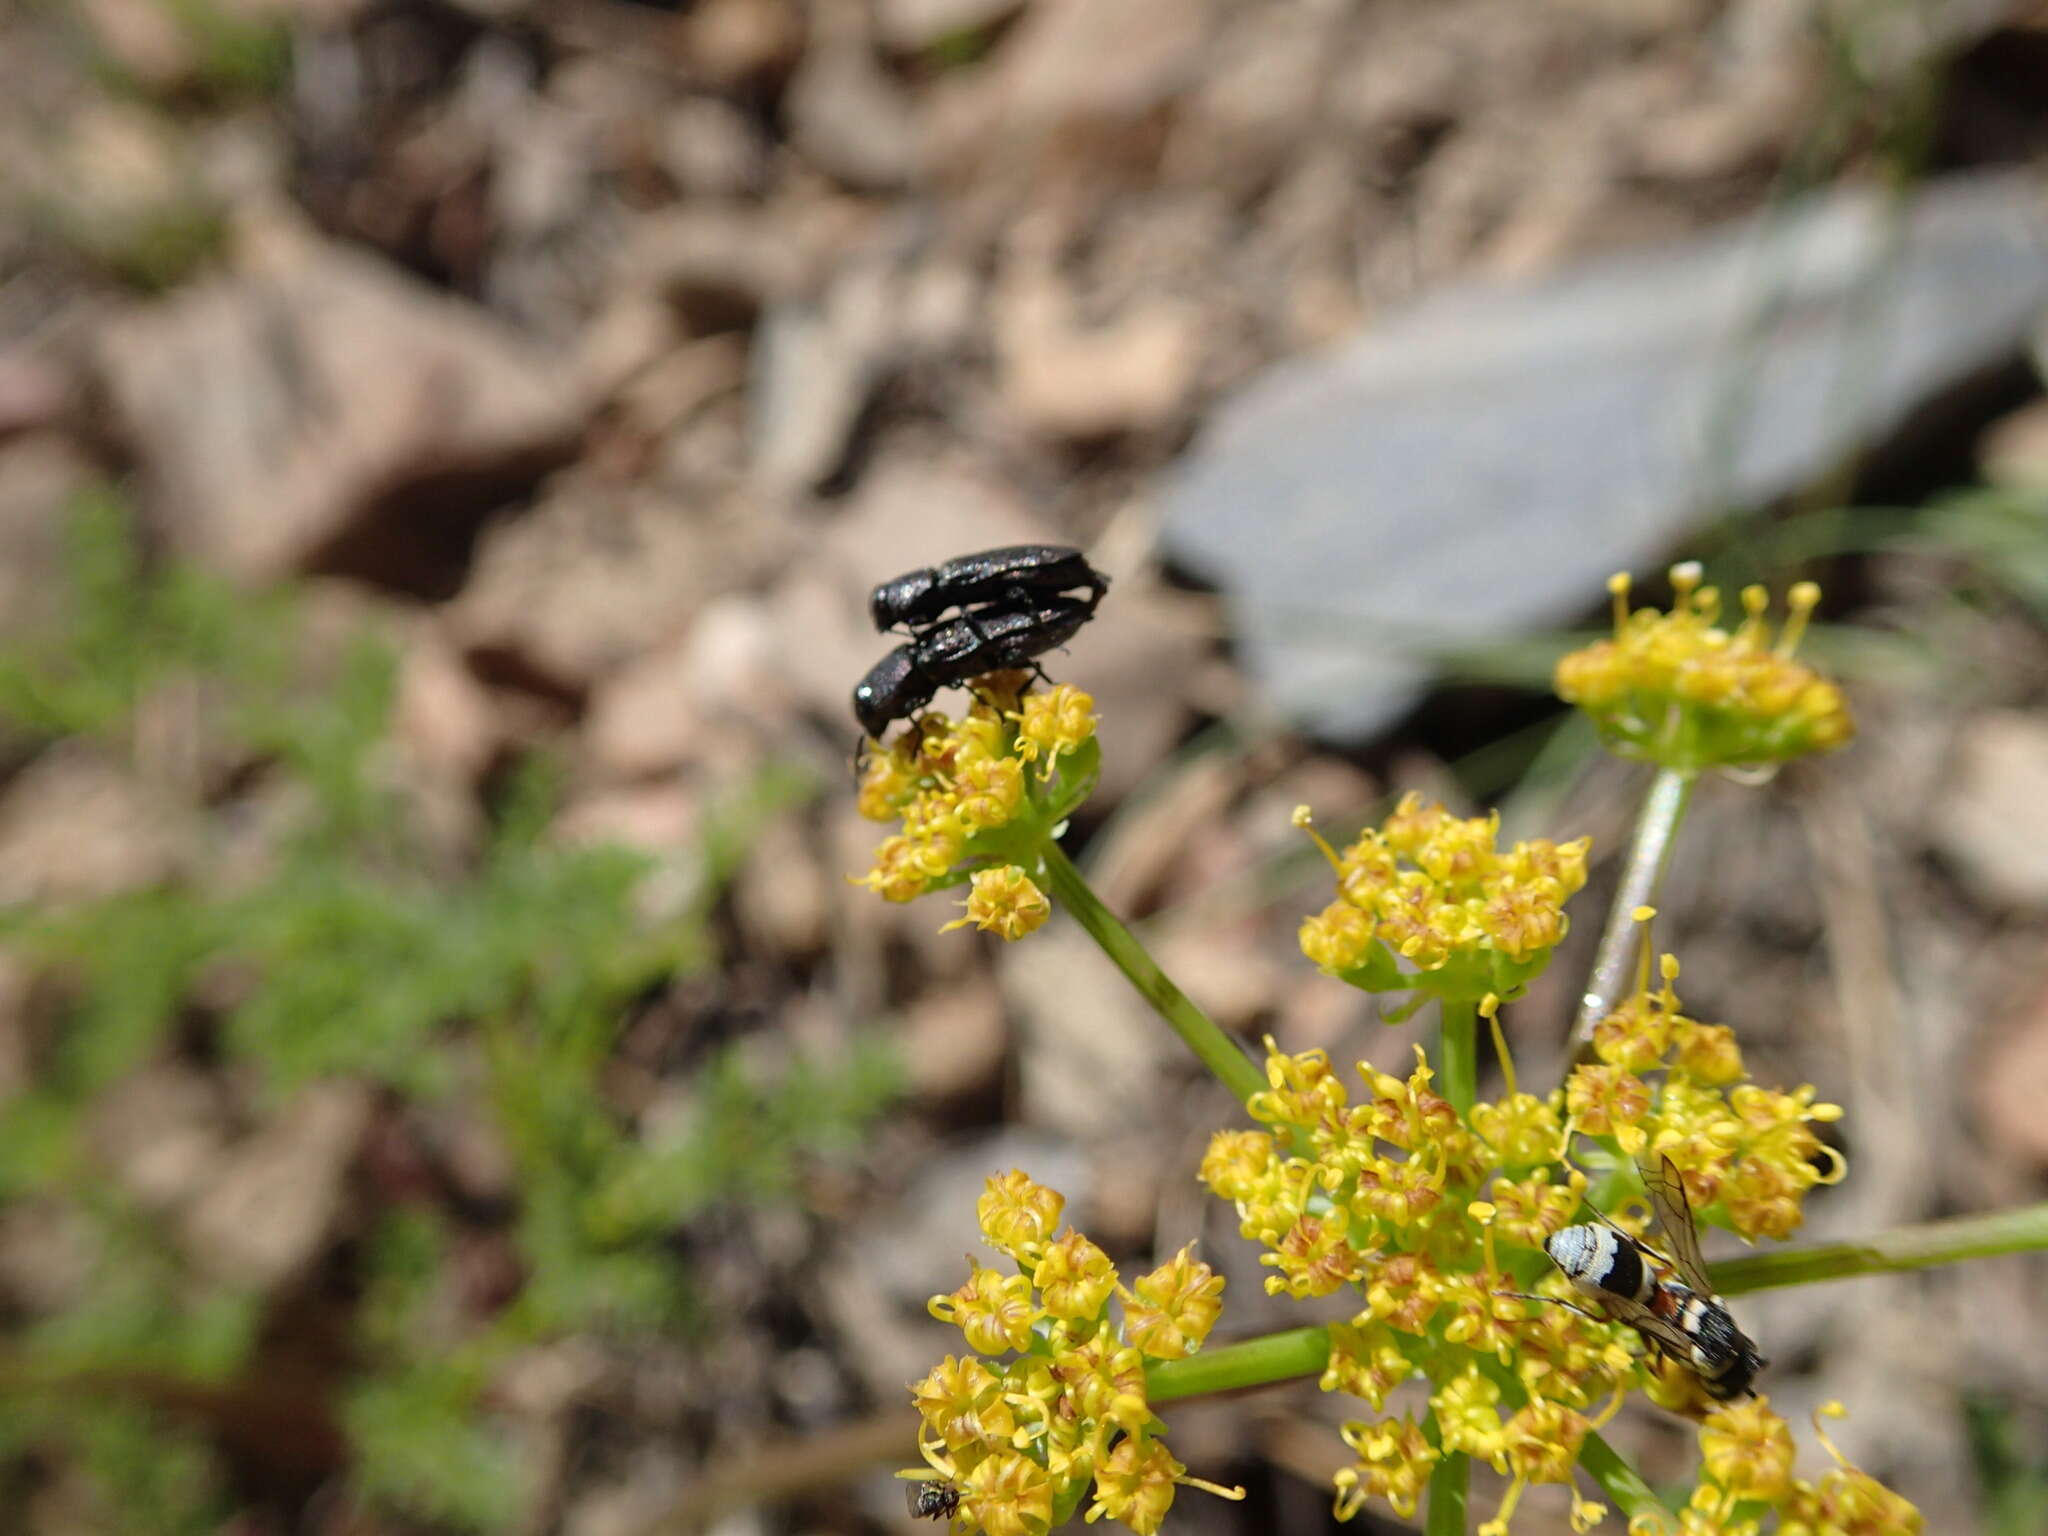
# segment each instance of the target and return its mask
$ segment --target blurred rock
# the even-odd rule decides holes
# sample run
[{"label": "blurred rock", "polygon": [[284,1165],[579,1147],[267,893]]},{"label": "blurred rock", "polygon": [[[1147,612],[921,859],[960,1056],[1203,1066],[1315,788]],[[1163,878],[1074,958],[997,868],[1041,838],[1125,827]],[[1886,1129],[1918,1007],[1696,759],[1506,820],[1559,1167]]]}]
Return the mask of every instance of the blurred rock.
[{"label": "blurred rock", "polygon": [[1089,879],[1100,898],[1116,912],[1147,910],[1170,891],[1165,889],[1195,840],[1223,824],[1231,804],[1243,788],[1243,762],[1230,753],[1209,753],[1167,766],[1155,767],[1144,798],[1127,802],[1089,847]]},{"label": "blurred rock", "polygon": [[0,441],[53,424],[71,401],[78,382],[66,365],[27,346],[0,347]]},{"label": "blurred rock", "polygon": [[1075,322],[1068,293],[1046,274],[1023,279],[997,299],[996,341],[1004,391],[1013,415],[1027,431],[1061,439],[1092,440],[1124,433],[1155,431],[1171,423],[1188,407],[1200,364],[1200,320],[1193,308],[1167,298],[1142,303],[1102,327],[1082,327]]},{"label": "blurred rock", "polygon": [[34,1023],[30,1012],[39,972],[25,957],[0,947],[0,1108],[10,1103],[33,1086],[35,1065]]},{"label": "blurred rock", "polygon": [[920,147],[916,121],[905,93],[874,59],[862,12],[849,0],[832,0],[831,4],[813,5],[813,40],[783,99],[792,146],[813,164],[847,187],[873,193],[907,186],[919,168]]},{"label": "blurred rock", "polygon": [[1134,0],[1107,6],[1095,0],[1038,0],[1002,41],[984,68],[944,95],[936,133],[948,159],[970,162],[1024,164],[1032,150],[1057,138],[1062,148],[1079,154],[1091,142],[1117,149],[1130,132],[1190,83],[1212,21],[1208,0]]},{"label": "blurred rock", "polygon": [[766,302],[796,293],[803,270],[802,253],[792,246],[787,228],[748,210],[713,206],[676,209],[640,220],[618,264],[617,284],[626,292],[655,292],[670,302],[691,336],[749,328]]},{"label": "blurred rock", "polygon": [[1226,1031],[1240,1034],[1277,1009],[1286,975],[1281,962],[1287,957],[1274,951],[1268,930],[1254,921],[1223,923],[1174,922],[1157,939],[1154,952],[1162,968]]},{"label": "blurred rock", "polygon": [[574,367],[579,395],[595,407],[602,406],[631,382],[684,346],[687,339],[680,319],[663,297],[645,287],[623,288],[590,318],[578,343]]},{"label": "blurred rock", "polygon": [[408,639],[401,656],[391,727],[393,738],[412,761],[434,775],[466,785],[475,785],[506,743],[487,692],[463,664],[460,655],[437,625],[421,624]]},{"label": "blurred rock", "polygon": [[2041,1112],[2048,1100],[2048,992],[2037,987],[2024,1013],[2012,1021],[2010,1028],[1989,1038],[1975,1056],[1976,1093],[1985,1136],[1994,1144],[2038,1170],[2048,1170],[2048,1116]]},{"label": "blurred rock", "polygon": [[1101,777],[1097,793],[1109,801],[1117,800],[1159,769],[1190,727],[1189,707],[1180,682],[1196,672],[1213,647],[1210,635],[1196,627],[1197,608],[1156,587],[1148,587],[1135,571],[1124,585],[1113,588],[1095,619],[1064,650],[1044,659],[1048,674],[1058,681],[1072,681],[1095,697],[1102,748]]},{"label": "blurred rock", "polygon": [[182,1241],[193,1262],[227,1285],[264,1293],[302,1271],[334,1234],[348,1191],[348,1175],[371,1119],[374,1095],[364,1084],[331,1079],[307,1088],[266,1126],[228,1152],[221,1173],[189,1211],[182,1225]]},{"label": "blurred rock", "polygon": [[2048,909],[2048,714],[2007,712],[1981,715],[1964,726],[1954,749],[1954,768],[1945,793],[1935,803],[1931,829],[1936,846],[1974,893],[1993,909]]},{"label": "blurred rock", "polygon": [[956,986],[927,990],[906,1009],[900,1043],[912,1094],[920,1099],[944,1100],[984,1089],[995,1080],[1007,1051],[1008,1035],[1002,1002],[986,972],[977,972]]},{"label": "blurred rock", "polygon": [[[820,542],[830,570],[847,580],[850,599],[865,627],[867,591],[880,581],[963,553],[1018,542],[1042,542],[1054,538],[1054,531],[1032,516],[1016,490],[960,456],[930,453],[926,444],[909,443],[879,457],[862,478],[858,489],[837,511]],[[887,647],[877,635],[877,656]]]},{"label": "blurred rock", "polygon": [[[1792,493],[1895,426],[1934,396],[2017,354],[2048,288],[2036,193],[2024,178],[1995,175],[1933,182],[1909,205],[1896,257],[1883,201],[1856,189],[1825,194],[1766,222],[1582,269],[1534,287],[1449,289],[1382,323],[1341,353],[1282,365],[1220,412],[1172,492],[1162,538],[1168,555],[1224,589],[1258,691],[1279,714],[1334,738],[1363,741],[1408,706],[1429,672],[1428,656],[1561,620],[1590,606],[1607,573],[1657,562],[1701,519]],[[1863,301],[1871,271],[1888,262],[1884,314],[1874,318]],[[1885,346],[1869,346],[1870,325],[1885,326]]]},{"label": "blurred rock", "polygon": [[64,617],[63,606],[68,588],[65,536],[71,499],[95,484],[97,472],[66,438],[45,431],[0,444],[0,637],[15,638],[48,631]]},{"label": "blurred rock", "polygon": [[[592,696],[583,738],[591,763],[599,779],[645,779],[685,766],[734,761],[742,748],[721,742],[740,721],[766,726],[780,716],[775,695],[787,692],[775,675],[783,641],[770,606],[759,598],[731,593],[711,600],[685,633],[655,647],[599,685]],[[742,737],[747,748],[757,744],[755,732]]]},{"label": "blurred rock", "polygon": [[824,947],[829,903],[841,898],[839,889],[828,886],[811,838],[798,815],[779,815],[761,829],[733,883],[732,896],[735,917],[744,932],[774,955],[791,958],[815,954]]},{"label": "blurred rock", "polygon": [[769,307],[754,338],[748,406],[753,466],[760,482],[772,495],[821,489],[843,465],[863,410],[897,349],[897,288],[893,261],[878,250],[851,258],[820,304],[789,300]]},{"label": "blurred rock", "polygon": [[88,28],[91,41],[114,67],[150,91],[160,93],[189,81],[199,62],[193,35],[180,25],[177,12],[152,0],[78,0],[76,13]]},{"label": "blurred rock", "polygon": [[765,189],[771,172],[768,145],[752,122],[732,104],[713,96],[688,96],[664,108],[652,144],[656,163],[686,198],[734,198],[754,195]]},{"label": "blurred rock", "polygon": [[877,32],[883,44],[902,53],[917,53],[1002,23],[1021,9],[1025,0],[879,0],[876,16]]},{"label": "blurred rock", "polygon": [[700,338],[677,347],[657,359],[619,392],[618,407],[623,424],[655,441],[679,431],[705,404],[736,393],[746,379],[747,357],[742,338],[732,333]]},{"label": "blurred rock", "polygon": [[595,1473],[573,1498],[562,1519],[562,1536],[641,1536],[658,1529],[689,1484],[693,1470],[684,1454],[661,1441],[634,1445],[622,1455],[623,1466],[614,1471]]},{"label": "blurred rock", "polygon": [[72,738],[46,749],[14,777],[0,803],[0,906],[90,901],[168,880],[183,867],[189,853],[188,811],[159,795],[83,738]]},{"label": "blurred rock", "polygon": [[996,951],[1004,995],[1019,1020],[1018,1049],[1022,1120],[1084,1141],[1148,1122],[1170,1064],[1186,1058],[1184,1048],[1092,941],[1072,923],[1056,920],[1025,940]]},{"label": "blurred rock", "polygon": [[2001,418],[1984,432],[1978,454],[1983,475],[1992,483],[2014,489],[2048,489],[2048,400],[2038,400]]},{"label": "blurred rock", "polygon": [[696,797],[677,784],[652,784],[617,789],[577,801],[564,810],[554,826],[555,835],[573,844],[617,844],[662,858],[695,857],[700,808]]},{"label": "blurred rock", "polygon": [[804,48],[804,24],[796,8],[787,0],[706,0],[692,7],[681,23],[680,42],[685,61],[705,83],[722,88],[761,88],[787,75]]},{"label": "blurred rock", "polygon": [[98,363],[119,424],[140,456],[153,511],[177,552],[244,580],[264,580],[311,569],[338,570],[432,597],[453,589],[476,521],[529,486],[570,451],[579,422],[568,371],[535,354],[483,312],[434,291],[359,253],[283,226],[268,226],[251,239],[235,274],[190,285],[160,305],[130,310],[108,323],[98,338]]},{"label": "blurred rock", "polygon": [[470,582],[446,611],[449,633],[474,656],[480,652],[541,688],[580,695],[602,677],[683,627],[712,592],[727,589],[745,577],[751,550],[706,526],[652,488],[606,486],[580,477],[557,485],[547,499],[520,517],[494,525],[479,542]]},{"label": "blurred rock", "polygon": [[167,1061],[130,1073],[98,1102],[91,1117],[94,1149],[125,1193],[146,1211],[160,1215],[185,1207],[218,1179],[228,1147],[229,1105],[219,1083],[207,1074]]},{"label": "blurred rock", "polygon": [[[31,1195],[12,1199],[0,1206],[0,1294],[11,1307],[36,1312],[58,1312],[71,1302],[90,1284],[99,1256],[86,1219],[76,1207],[53,1197]],[[58,1530],[91,1529],[89,1524],[57,1525]]]}]

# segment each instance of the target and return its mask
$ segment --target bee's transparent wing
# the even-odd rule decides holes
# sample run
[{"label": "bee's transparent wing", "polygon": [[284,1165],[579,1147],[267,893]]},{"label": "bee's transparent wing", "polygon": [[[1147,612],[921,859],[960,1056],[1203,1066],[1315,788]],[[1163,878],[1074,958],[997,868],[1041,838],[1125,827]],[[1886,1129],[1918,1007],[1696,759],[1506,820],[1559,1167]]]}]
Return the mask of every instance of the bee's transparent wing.
[{"label": "bee's transparent wing", "polygon": [[1642,1163],[1638,1165],[1661,1233],[1672,1254],[1679,1278],[1702,1296],[1714,1294],[1706,1278],[1697,1234],[1681,1175],[1667,1154],[1655,1170]]},{"label": "bee's transparent wing", "polygon": [[1612,1319],[1631,1326],[1667,1354],[1682,1363],[1690,1363],[1693,1341],[1674,1323],[1645,1306],[1628,1298],[1607,1294],[1600,1299]]}]

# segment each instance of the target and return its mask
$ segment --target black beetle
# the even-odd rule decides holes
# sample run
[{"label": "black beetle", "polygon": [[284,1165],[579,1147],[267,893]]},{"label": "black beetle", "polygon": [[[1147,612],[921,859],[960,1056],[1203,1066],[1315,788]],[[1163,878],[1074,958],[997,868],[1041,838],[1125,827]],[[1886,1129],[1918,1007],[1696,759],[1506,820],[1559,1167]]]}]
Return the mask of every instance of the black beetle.
[{"label": "black beetle", "polygon": [[1040,600],[1082,588],[1087,590],[1086,604],[1091,613],[1108,588],[1108,578],[1092,567],[1078,548],[1049,545],[1016,545],[981,551],[901,575],[875,586],[869,598],[870,615],[877,629],[887,631],[901,626],[914,634],[953,608],[969,609],[982,604],[999,604],[1014,611],[1025,611]]},{"label": "black beetle", "polygon": [[878,740],[892,722],[908,717],[929,703],[940,687],[958,685],[991,671],[1035,666],[1037,656],[1064,644],[1088,621],[1094,610],[1094,601],[1055,597],[1028,611],[981,608],[959,618],[929,626],[914,639],[891,650],[857,685],[852,696],[855,717],[869,737]]},{"label": "black beetle", "polygon": [[915,645],[907,642],[894,648],[863,677],[852,692],[853,713],[867,736],[878,741],[892,722],[910,717],[932,700],[940,684],[918,669],[914,660]]}]

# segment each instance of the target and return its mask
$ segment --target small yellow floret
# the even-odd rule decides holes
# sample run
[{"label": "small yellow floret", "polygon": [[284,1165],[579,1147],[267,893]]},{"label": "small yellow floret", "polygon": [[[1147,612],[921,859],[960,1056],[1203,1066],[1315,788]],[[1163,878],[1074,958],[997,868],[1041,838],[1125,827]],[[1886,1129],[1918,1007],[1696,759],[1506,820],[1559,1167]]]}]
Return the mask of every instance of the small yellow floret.
[{"label": "small yellow floret", "polygon": [[1004,1174],[989,1177],[977,1202],[977,1217],[981,1232],[992,1247],[1023,1264],[1035,1263],[1057,1226],[1065,1203],[1058,1191],[1037,1183],[1021,1170],[1013,1169]]},{"label": "small yellow floret", "polygon": [[1789,1426],[1769,1408],[1768,1399],[1760,1396],[1747,1402],[1727,1405],[1708,1416],[1701,1427],[1699,1438],[1706,1475],[1737,1499],[1777,1503],[1790,1491],[1796,1449]]},{"label": "small yellow floret", "polygon": [[966,915],[942,926],[941,933],[971,925],[981,930],[995,933],[1007,941],[1014,941],[1036,930],[1051,916],[1050,901],[1020,866],[1008,865],[977,871],[972,878],[969,897],[965,903]]},{"label": "small yellow floret", "polygon": [[1125,1332],[1143,1354],[1155,1359],[1181,1358],[1199,1349],[1221,1313],[1225,1279],[1206,1264],[1192,1259],[1190,1248],[1184,1247],[1166,1264],[1135,1281],[1125,1303]]}]

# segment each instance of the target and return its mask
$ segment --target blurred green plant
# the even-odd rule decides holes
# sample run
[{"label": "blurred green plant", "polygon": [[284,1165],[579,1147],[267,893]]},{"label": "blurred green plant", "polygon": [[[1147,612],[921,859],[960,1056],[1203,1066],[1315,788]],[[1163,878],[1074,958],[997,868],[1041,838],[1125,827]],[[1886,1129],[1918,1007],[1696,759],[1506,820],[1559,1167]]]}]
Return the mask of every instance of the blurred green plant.
[{"label": "blurred green plant", "polygon": [[807,775],[775,770],[717,806],[688,891],[657,915],[643,895],[650,860],[619,847],[569,846],[546,835],[561,794],[555,765],[533,756],[511,773],[475,867],[451,876],[416,849],[381,755],[396,671],[388,646],[364,637],[329,664],[326,685],[304,691],[301,621],[289,594],[249,595],[177,566],[154,572],[139,560],[119,497],[100,490],[72,509],[68,616],[56,631],[0,649],[0,748],[13,759],[65,737],[129,747],[138,709],[157,687],[190,682],[220,701],[227,754],[276,779],[298,812],[257,875],[230,889],[171,883],[66,907],[0,907],[0,952],[47,981],[57,1001],[38,1025],[33,1079],[0,1116],[0,1199],[79,1244],[88,1278],[47,1314],[29,1319],[0,1363],[0,1478],[24,1456],[57,1457],[91,1488],[111,1529],[214,1530],[226,1506],[212,1449],[179,1408],[182,1393],[235,1382],[252,1365],[264,1300],[197,1276],[163,1230],[107,1177],[89,1132],[102,1097],[139,1068],[199,1037],[254,1103],[271,1107],[316,1078],[355,1076],[420,1105],[479,1096],[510,1156],[514,1207],[505,1220],[520,1274],[510,1301],[479,1318],[447,1305],[452,1223],[430,1206],[403,1204],[385,1213],[363,1244],[355,1368],[337,1404],[359,1497],[454,1529],[501,1529],[526,1495],[522,1464],[508,1433],[483,1407],[494,1373],[516,1350],[581,1329],[628,1341],[704,1323],[672,1235],[712,1207],[790,1201],[807,1157],[844,1154],[896,1089],[894,1060],[872,1045],[830,1063],[713,1049],[699,1066],[672,1135],[643,1135],[609,1104],[602,1083],[623,1019],[670,979],[714,964],[709,913],[763,820],[813,791]]}]

